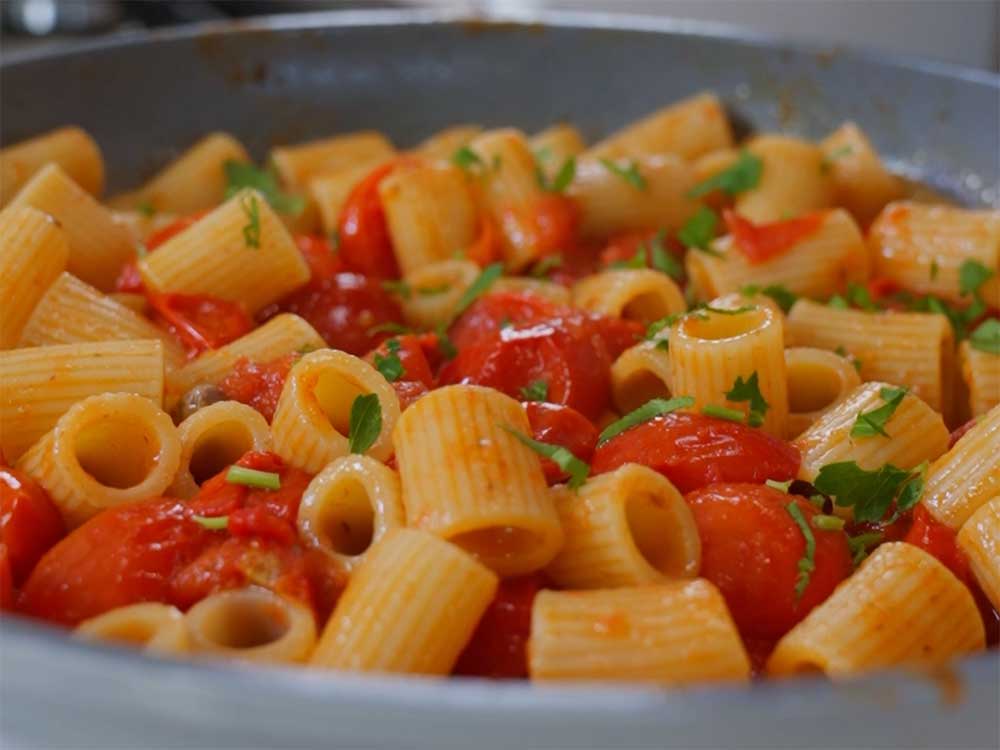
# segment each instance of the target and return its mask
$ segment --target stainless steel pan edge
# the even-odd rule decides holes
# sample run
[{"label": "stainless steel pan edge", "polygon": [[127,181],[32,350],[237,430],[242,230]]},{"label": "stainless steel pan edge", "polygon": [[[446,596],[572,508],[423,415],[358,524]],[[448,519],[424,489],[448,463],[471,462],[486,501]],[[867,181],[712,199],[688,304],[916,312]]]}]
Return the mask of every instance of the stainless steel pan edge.
[{"label": "stainless steel pan edge", "polygon": [[[6,62],[0,70],[0,125],[5,143],[65,122],[78,122],[96,134],[112,166],[112,185],[125,188],[209,129],[231,129],[261,157],[271,144],[360,127],[382,127],[400,144],[413,143],[439,127],[461,120],[539,128],[558,119],[572,119],[595,137],[662,103],[706,87],[719,91],[739,121],[758,129],[780,128],[815,137],[848,118],[857,120],[896,164],[973,204],[998,202],[1000,77],[947,66],[820,51],[693,23],[555,13],[503,24],[433,12],[365,12],[270,19],[246,24],[188,29],[91,45],[57,56],[35,55]],[[456,747],[822,746],[995,747],[1000,743],[1000,661],[995,653],[976,657],[933,676],[893,672],[838,686],[815,680],[674,692],[596,686],[552,688],[482,682],[372,678],[150,661],[135,653],[79,644],[37,625],[4,618],[0,623],[0,739],[16,747],[262,747],[403,746]]]}]

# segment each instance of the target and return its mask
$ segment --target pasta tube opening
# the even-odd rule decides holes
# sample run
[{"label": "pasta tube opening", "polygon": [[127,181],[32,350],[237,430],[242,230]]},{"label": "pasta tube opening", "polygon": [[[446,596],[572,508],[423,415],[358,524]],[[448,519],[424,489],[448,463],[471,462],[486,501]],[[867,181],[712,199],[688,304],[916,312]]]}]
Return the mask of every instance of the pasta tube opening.
[{"label": "pasta tube opening", "polygon": [[161,448],[158,436],[148,423],[131,418],[128,414],[117,413],[100,420],[80,425],[73,442],[73,453],[81,469],[102,485],[118,489],[127,489],[139,485],[148,475],[156,461]]},{"label": "pasta tube opening", "polygon": [[739,337],[753,332],[762,327],[766,322],[767,315],[762,309],[754,309],[738,314],[721,314],[693,315],[685,317],[681,325],[683,333],[689,337],[715,341]]}]

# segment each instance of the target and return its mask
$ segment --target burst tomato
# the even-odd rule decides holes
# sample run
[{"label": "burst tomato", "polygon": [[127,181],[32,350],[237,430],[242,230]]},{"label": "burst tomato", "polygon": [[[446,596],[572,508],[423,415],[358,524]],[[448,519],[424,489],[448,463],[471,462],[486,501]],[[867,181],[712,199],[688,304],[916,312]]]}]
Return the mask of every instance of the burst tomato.
[{"label": "burst tomato", "polygon": [[356,185],[349,195],[342,210],[339,223],[340,256],[349,268],[369,276],[381,278],[398,278],[399,272],[378,188],[381,181],[397,167],[400,162],[394,161],[378,167]]},{"label": "burst tomato", "polygon": [[625,463],[639,463],[650,467],[667,477],[684,493],[717,482],[741,482],[762,483],[768,479],[783,481],[795,478],[802,458],[796,448],[759,430],[742,424],[691,413],[673,412],[650,420],[619,434],[596,448],[591,469],[596,474],[612,471]]},{"label": "burst tomato", "polygon": [[0,467],[0,544],[5,545],[13,585],[20,585],[27,577],[37,562],[65,533],[64,524],[58,509],[43,489],[36,483],[21,472],[10,468]]},{"label": "burst tomato", "polygon": [[956,577],[968,585],[972,582],[968,559],[957,544],[956,533],[951,529],[933,518],[923,504],[919,504],[913,509],[911,525],[903,540],[924,550],[933,556],[952,571]]},{"label": "burst tomato", "polygon": [[747,259],[750,264],[758,264],[766,262],[787,252],[798,243],[817,232],[822,225],[826,212],[816,212],[781,221],[763,224],[755,224],[731,210],[726,209],[723,215],[728,229],[734,241],[734,245]]},{"label": "burst tomato", "polygon": [[260,363],[242,357],[237,361],[230,372],[223,379],[218,386],[228,398],[249,405],[261,413],[269,423],[272,419],[289,370],[298,358],[299,354],[290,354],[268,362]]},{"label": "burst tomato", "polygon": [[253,327],[253,322],[241,304],[206,295],[193,295],[170,293],[163,294],[147,292],[147,299],[155,314],[180,341],[190,355],[218,348],[248,333]]},{"label": "burst tomato", "polygon": [[296,243],[310,270],[309,286],[317,286],[327,279],[344,270],[344,265],[338,254],[326,238],[316,235],[298,235],[296,239]]},{"label": "burst tomato", "polygon": [[[434,379],[429,361],[425,349],[427,337],[423,335],[407,334],[393,337],[383,342],[364,358],[371,363],[375,364],[377,356],[383,358],[388,357],[394,354],[399,359],[402,371],[396,381],[412,381],[421,383],[428,388],[434,387]],[[398,346],[393,353],[389,348],[389,341],[394,341]]]},{"label": "burst tomato", "polygon": [[[537,441],[563,446],[581,460],[589,463],[598,439],[598,431],[588,419],[570,407],[552,403],[528,402],[524,405],[532,430],[532,437]],[[543,458],[542,464],[548,483],[553,484],[567,480],[570,476],[549,459]]]},{"label": "burst tomato", "polygon": [[[839,583],[852,573],[852,564],[844,531],[822,531],[811,527],[811,519],[819,512],[804,499],[759,484],[714,484],[688,494],[686,500],[694,515],[702,545],[701,575],[719,588],[741,633],[751,639],[777,639],[805,617],[811,609],[825,600]],[[800,599],[796,593],[796,584],[799,577],[799,563],[806,551],[805,537],[786,507],[792,501],[796,504],[812,530],[815,541],[814,567]]]}]

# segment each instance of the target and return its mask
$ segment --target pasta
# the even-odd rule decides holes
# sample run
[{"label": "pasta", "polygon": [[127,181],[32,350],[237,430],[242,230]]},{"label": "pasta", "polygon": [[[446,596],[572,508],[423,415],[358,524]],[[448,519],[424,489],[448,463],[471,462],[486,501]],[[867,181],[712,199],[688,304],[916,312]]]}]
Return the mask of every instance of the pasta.
[{"label": "pasta", "polygon": [[900,664],[941,663],[957,655],[981,648],[984,642],[983,624],[970,593],[947,568],[926,552],[906,543],[888,543],[878,548],[856,573],[779,642],[767,665],[768,672],[777,675],[789,675],[819,669],[831,677],[839,678],[862,671]]},{"label": "pasta", "polygon": [[48,215],[29,207],[0,212],[0,265],[3,269],[3,275],[0,279],[0,295],[4,300],[5,309],[0,321],[0,349],[14,348],[21,336],[24,326],[36,305],[50,285],[66,267],[69,252],[65,234]]},{"label": "pasta", "polygon": [[533,680],[571,680],[650,682],[673,685],[713,681],[747,681],[750,669],[749,660],[720,594],[709,582],[700,580],[668,583],[653,586],[585,591],[542,591],[533,609],[530,669]]},{"label": "pasta", "polygon": [[[702,91],[592,141],[583,123],[559,122],[539,131],[461,123],[395,145],[377,130],[334,133],[272,149],[266,166],[255,166],[242,143],[260,144],[260,133],[210,131],[153,175],[104,201],[104,157],[87,132],[66,126],[0,152],[0,611],[56,623],[82,641],[111,641],[155,656],[264,662],[343,672],[686,686],[817,673],[836,681],[885,667],[937,664],[995,646],[990,607],[1000,607],[1000,214],[993,208],[953,206],[899,178],[857,123],[847,122],[823,139],[747,130],[725,113],[739,102]],[[123,172],[109,161],[116,191]]]}]

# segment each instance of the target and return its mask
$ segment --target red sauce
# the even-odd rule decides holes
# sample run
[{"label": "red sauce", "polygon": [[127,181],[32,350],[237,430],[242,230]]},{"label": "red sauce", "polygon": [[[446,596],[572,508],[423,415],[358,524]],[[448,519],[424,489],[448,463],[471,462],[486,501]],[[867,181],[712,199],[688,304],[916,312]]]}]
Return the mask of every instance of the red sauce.
[{"label": "red sauce", "polygon": [[238,360],[231,371],[219,384],[219,388],[226,394],[227,398],[249,405],[262,414],[269,423],[272,419],[289,371],[298,358],[299,354],[290,354],[265,363],[259,363],[243,357]]},{"label": "red sauce", "polygon": [[765,224],[755,224],[732,210],[725,210],[723,214],[729,232],[733,238],[734,246],[754,265],[766,262],[791,250],[794,246],[819,230],[826,216],[826,212],[817,212],[782,221]]}]

